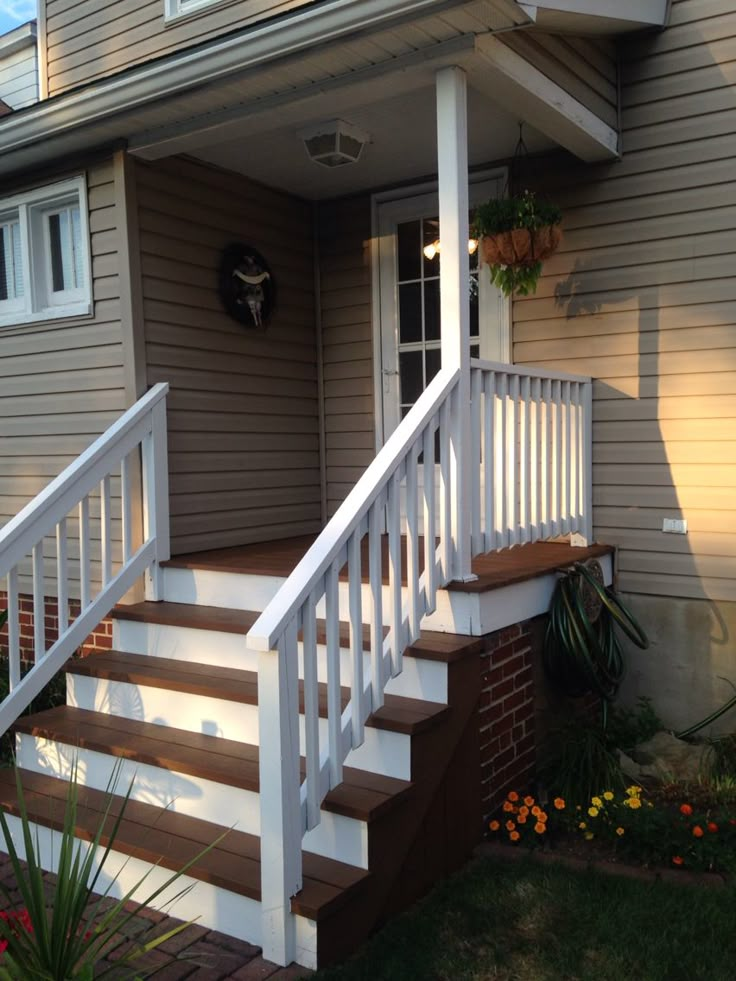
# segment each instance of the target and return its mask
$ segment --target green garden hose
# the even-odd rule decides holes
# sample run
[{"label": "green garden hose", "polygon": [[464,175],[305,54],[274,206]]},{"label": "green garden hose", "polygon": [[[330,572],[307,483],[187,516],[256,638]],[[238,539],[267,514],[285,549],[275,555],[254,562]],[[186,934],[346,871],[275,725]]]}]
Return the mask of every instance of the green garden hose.
[{"label": "green garden hose", "polygon": [[[589,693],[597,694],[605,701],[610,701],[615,697],[624,675],[624,659],[620,641],[615,630],[616,625],[639,648],[646,649],[649,645],[646,635],[633,616],[609,588],[585,564],[578,563],[558,579],[551,603],[544,647],[544,669],[550,681],[565,694],[576,697]],[[591,599],[600,609],[591,611]]]}]

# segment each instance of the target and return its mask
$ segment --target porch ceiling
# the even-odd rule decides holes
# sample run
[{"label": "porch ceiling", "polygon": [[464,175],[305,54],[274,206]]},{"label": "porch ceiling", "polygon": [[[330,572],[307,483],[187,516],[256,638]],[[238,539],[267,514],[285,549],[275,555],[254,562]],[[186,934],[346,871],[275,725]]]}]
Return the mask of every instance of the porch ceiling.
[{"label": "porch ceiling", "polygon": [[[400,183],[435,174],[437,166],[435,89],[429,80],[421,88],[404,91],[400,77],[393,82],[394,95],[364,103],[343,98],[317,99],[314,105],[283,108],[268,121],[260,118],[244,120],[228,140],[197,149],[193,154],[203,160],[310,199],[324,199]],[[468,96],[469,161],[471,167],[510,157],[518,140],[518,117],[495,105],[471,87]],[[327,168],[310,161],[298,133],[302,128],[338,116],[368,132],[372,141],[364,147],[359,162],[336,168]],[[555,142],[527,125],[524,130],[525,141],[531,153],[553,148]]]}]

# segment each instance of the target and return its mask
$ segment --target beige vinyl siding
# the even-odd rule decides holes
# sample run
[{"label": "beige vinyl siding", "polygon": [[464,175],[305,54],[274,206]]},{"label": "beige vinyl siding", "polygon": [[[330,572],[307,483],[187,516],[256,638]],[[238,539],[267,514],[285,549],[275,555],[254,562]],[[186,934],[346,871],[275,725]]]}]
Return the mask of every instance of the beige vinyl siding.
[{"label": "beige vinyl siding", "polygon": [[38,100],[37,48],[34,41],[20,49],[8,55],[0,56],[0,99],[13,109],[17,110],[34,103]]},{"label": "beige vinyl siding", "polygon": [[259,20],[279,14],[302,5],[307,0],[243,0],[206,7],[195,14],[164,22],[164,0],[118,0],[114,3],[101,3],[97,0],[46,0],[47,31],[46,35],[49,95],[55,95],[65,90],[191,45],[237,29]]},{"label": "beige vinyl siding", "polygon": [[[137,164],[137,191],[148,384],[167,380],[171,386],[168,415],[172,545],[173,553],[263,541],[318,531],[320,524],[320,475],[311,207],[306,202],[255,184],[239,176],[180,158],[153,165]],[[218,296],[218,269],[222,250],[232,242],[242,242],[259,250],[271,265],[277,292],[276,315],[262,332],[235,323],[225,312]]]},{"label": "beige vinyl siding", "polygon": [[[733,163],[736,146],[732,124],[735,113],[736,17],[732,4],[698,0],[674,0],[670,27],[661,34],[621,42],[624,160],[611,166],[585,167],[566,161],[548,176],[547,189],[563,206],[565,235],[561,251],[547,262],[536,296],[514,304],[514,359],[522,363],[546,365],[594,375],[594,510],[596,538],[619,545],[620,588],[630,592],[736,601],[736,186]],[[663,517],[684,517],[689,524],[687,536],[662,534]]]},{"label": "beige vinyl siding", "polygon": [[320,208],[319,221],[320,234],[319,259],[320,266],[325,409],[327,500],[328,515],[332,514],[375,455],[375,423],[374,419],[370,249],[371,223],[370,196],[363,196],[327,203]]},{"label": "beige vinyl siding", "polygon": [[[6,523],[72,461],[126,409],[120,305],[120,286],[117,267],[118,237],[123,231],[117,212],[112,161],[89,166],[87,176],[94,299],[93,316],[0,328],[0,525]],[[99,579],[99,501],[96,495],[91,502],[93,579]],[[77,595],[78,527],[73,517],[68,528],[72,596]],[[119,483],[113,485],[113,560],[120,560]],[[50,574],[55,561],[55,541],[49,538],[44,547],[45,565]],[[55,174],[48,182],[72,175]],[[20,587],[30,587],[24,575]]]},{"label": "beige vinyl siding", "polygon": [[613,128],[618,126],[617,66],[615,48],[611,42],[598,39],[559,37],[534,31],[498,35],[503,42]]}]

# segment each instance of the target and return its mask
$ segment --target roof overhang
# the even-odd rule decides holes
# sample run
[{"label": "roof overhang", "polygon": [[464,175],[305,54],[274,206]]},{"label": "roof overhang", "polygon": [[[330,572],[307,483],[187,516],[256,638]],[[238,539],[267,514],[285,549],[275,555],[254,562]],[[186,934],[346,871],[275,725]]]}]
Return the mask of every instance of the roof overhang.
[{"label": "roof overhang", "polygon": [[4,58],[26,47],[33,46],[37,43],[37,30],[35,21],[31,21],[8,32],[0,37],[0,59]]},{"label": "roof overhang", "polygon": [[670,0],[520,0],[519,5],[541,30],[561,33],[602,35],[623,33],[648,28],[661,28],[665,26],[669,14]]}]

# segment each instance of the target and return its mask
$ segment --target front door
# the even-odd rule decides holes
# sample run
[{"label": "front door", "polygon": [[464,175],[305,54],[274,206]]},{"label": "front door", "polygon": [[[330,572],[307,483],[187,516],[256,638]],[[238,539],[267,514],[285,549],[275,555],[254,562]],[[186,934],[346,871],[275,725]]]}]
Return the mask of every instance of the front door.
[{"label": "front door", "polygon": [[[378,208],[378,256],[379,262],[382,419],[382,434],[385,441],[439,369],[441,362],[440,290],[441,234],[438,218],[437,192],[379,203]],[[498,289],[492,285],[486,268],[479,270],[477,251],[469,243],[471,356],[505,362],[509,360],[509,318],[508,303]],[[471,207],[503,191],[503,177],[472,182],[469,189]]]}]

